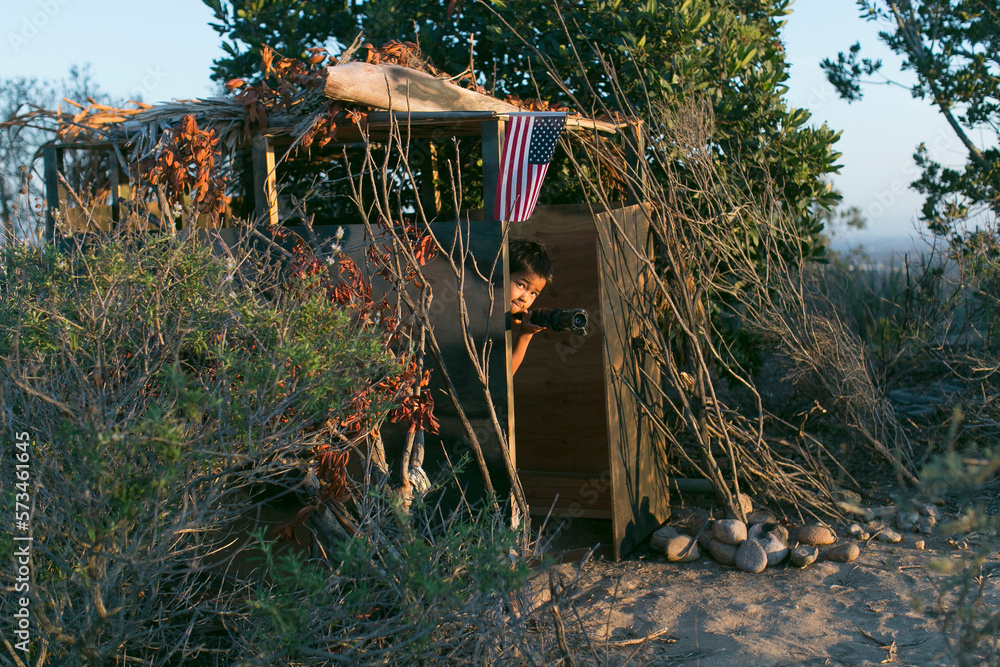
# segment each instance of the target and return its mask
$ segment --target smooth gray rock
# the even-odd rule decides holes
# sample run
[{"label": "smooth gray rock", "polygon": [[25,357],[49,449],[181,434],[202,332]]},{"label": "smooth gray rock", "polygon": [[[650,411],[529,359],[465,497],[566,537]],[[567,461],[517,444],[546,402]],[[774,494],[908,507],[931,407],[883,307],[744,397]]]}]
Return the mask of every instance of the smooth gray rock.
[{"label": "smooth gray rock", "polygon": [[791,563],[797,567],[803,568],[811,564],[817,560],[819,553],[819,549],[815,546],[803,545],[791,550]]},{"label": "smooth gray rock", "polygon": [[727,544],[734,545],[738,545],[747,539],[747,527],[742,521],[735,519],[723,519],[715,522],[713,526],[713,534],[715,538]]},{"label": "smooth gray rock", "polygon": [[746,540],[740,546],[737,551],[735,563],[738,568],[745,571],[753,573],[760,573],[767,567],[768,561],[766,552],[759,542],[755,540]]}]

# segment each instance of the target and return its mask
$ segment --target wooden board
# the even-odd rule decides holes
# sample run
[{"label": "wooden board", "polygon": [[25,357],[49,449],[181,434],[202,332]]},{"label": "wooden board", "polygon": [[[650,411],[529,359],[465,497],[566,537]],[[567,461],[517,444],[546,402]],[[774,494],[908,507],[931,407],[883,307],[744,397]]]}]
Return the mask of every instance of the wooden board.
[{"label": "wooden board", "polygon": [[[494,489],[501,503],[505,503],[511,488],[506,469],[505,455],[514,457],[510,422],[513,417],[509,409],[509,382],[506,336],[502,237],[498,225],[475,224],[435,223],[431,227],[439,239],[449,239],[460,233],[469,252],[465,259],[456,257],[458,265],[465,264],[465,284],[459,287],[453,270],[445,259],[439,258],[423,266],[423,274],[431,285],[435,295],[431,306],[432,326],[440,347],[445,367],[461,400],[462,408],[482,448]],[[467,454],[471,459],[464,479],[470,499],[484,500],[486,490],[476,463],[471,441],[443,381],[442,370],[428,353],[427,364],[434,369],[429,388],[435,399],[435,413],[442,425],[439,434],[426,436],[427,469],[430,473],[445,466],[444,451],[454,463]],[[487,350],[485,355],[489,397],[469,356],[465,341],[465,326],[461,311],[460,289],[464,298],[468,321],[468,330],[478,351]],[[503,433],[498,437],[494,424],[494,414]]]},{"label": "wooden board", "polygon": [[597,225],[599,264],[601,268],[601,296],[604,327],[604,361],[608,376],[607,406],[609,439],[609,463],[612,474],[615,558],[620,558],[641,543],[670,516],[669,496],[665,444],[640,407],[639,399],[656,411],[661,411],[656,386],[659,375],[650,358],[644,354],[638,318],[651,311],[653,305],[647,302],[650,291],[645,286],[643,270],[635,250],[645,251],[648,235],[648,221],[643,205],[634,205],[598,215]]},{"label": "wooden board", "polygon": [[521,482],[531,505],[533,516],[542,517],[550,515],[573,518],[591,518],[613,520],[612,496],[610,492],[611,480],[610,469],[599,475],[588,474],[530,471],[520,470],[519,474]]},{"label": "wooden board", "polygon": [[588,206],[538,207],[529,221],[513,225],[510,236],[540,241],[545,244],[553,261],[554,279],[534,303],[537,308],[567,307],[587,309],[591,315],[591,331],[588,337],[544,331],[534,337],[514,381],[514,391],[519,473],[527,491],[530,485],[529,503],[533,515],[543,516],[550,510],[555,494],[541,484],[539,480],[572,479],[577,489],[563,489],[555,506],[555,514],[610,518],[611,499],[610,484],[598,484],[599,480],[610,480],[611,472],[608,463],[608,439],[602,335],[600,285],[594,219]]},{"label": "wooden board", "polygon": [[[452,257],[466,271],[460,285],[450,264],[444,257],[430,262],[421,270],[436,295],[432,304],[432,325],[440,347],[442,361],[460,397],[461,407],[479,442],[497,499],[505,505],[512,488],[507,462],[515,459],[513,413],[509,408],[512,392],[507,324],[509,309],[503,223],[491,219],[499,171],[501,126],[496,118],[479,115],[472,119],[482,138],[484,215],[480,221],[470,222],[467,217],[457,221],[433,223],[432,229],[446,247],[455,247]],[[432,477],[446,466],[448,458],[454,464],[471,451],[471,439],[444,385],[441,367],[432,376],[430,388],[435,400],[435,413],[441,424],[440,434],[425,436],[425,469]],[[257,221],[278,222],[273,138],[264,136],[255,138],[252,148],[253,191]],[[345,232],[342,244],[360,266],[364,266],[365,237],[363,225],[343,225]],[[472,460],[463,479],[467,499],[473,502],[487,498],[479,466]],[[402,439],[389,425],[383,430],[387,456],[393,461],[402,450]],[[485,366],[488,392],[470,359],[465,334],[472,336],[472,345]],[[338,225],[314,228],[318,238],[330,237]],[[431,368],[437,362],[428,348],[424,363]],[[386,293],[388,287],[373,281],[373,293]]]},{"label": "wooden board", "polygon": [[514,382],[514,407],[517,418],[519,472],[535,516],[544,515],[552,508],[560,516],[613,519],[614,557],[622,558],[670,516],[664,445],[636,402],[632,387],[656,410],[657,390],[647,383],[659,381],[655,366],[642,354],[635,311],[628,304],[645,299],[645,287],[633,247],[645,249],[648,225],[641,206],[622,207],[595,217],[589,206],[539,207],[529,221],[513,227],[511,235],[545,242],[554,263],[554,282],[536,301],[538,307],[584,307],[591,312],[592,334],[584,339],[546,332],[535,336]]}]

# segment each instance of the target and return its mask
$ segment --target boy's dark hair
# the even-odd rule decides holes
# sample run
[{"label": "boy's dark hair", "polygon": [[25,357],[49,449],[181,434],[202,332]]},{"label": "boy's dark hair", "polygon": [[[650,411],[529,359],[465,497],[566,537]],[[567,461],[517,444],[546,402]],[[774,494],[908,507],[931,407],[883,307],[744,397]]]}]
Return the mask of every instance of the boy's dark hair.
[{"label": "boy's dark hair", "polygon": [[544,246],[536,242],[512,237],[509,241],[509,269],[511,274],[526,271],[545,279],[547,285],[551,283],[553,278],[552,262]]}]

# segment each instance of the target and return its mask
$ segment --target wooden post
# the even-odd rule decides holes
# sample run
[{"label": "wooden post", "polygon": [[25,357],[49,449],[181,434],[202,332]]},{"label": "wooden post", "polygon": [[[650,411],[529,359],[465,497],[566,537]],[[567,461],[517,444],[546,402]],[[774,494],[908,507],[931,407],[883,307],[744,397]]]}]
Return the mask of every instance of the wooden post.
[{"label": "wooden post", "polygon": [[278,212],[274,149],[268,136],[260,136],[253,139],[251,148],[254,188],[255,218],[257,224],[265,223],[271,225],[277,225],[279,221]]},{"label": "wooden post", "polygon": [[420,151],[421,158],[420,162],[421,178],[419,186],[419,196],[424,213],[429,221],[437,217],[442,207],[442,198],[438,182],[439,177],[436,145],[430,140],[421,141],[420,147],[427,149]]},{"label": "wooden post", "polygon": [[[496,256],[500,257],[501,285],[494,283],[495,297],[503,305],[504,341],[504,351],[494,350],[491,356],[490,390],[496,404],[497,417],[506,430],[508,447],[502,452],[511,490],[512,526],[519,527],[527,518],[527,507],[522,486],[516,472],[515,422],[511,350],[512,346],[512,335],[510,327],[510,304],[508,289],[510,279],[507,234],[510,223],[494,218],[497,185],[500,179],[501,156],[504,133],[504,122],[497,119],[482,122],[483,189],[483,224],[486,231],[496,238]],[[503,362],[504,374],[498,373],[501,358]],[[499,396],[504,396],[504,405],[499,405]],[[494,308],[498,308],[500,304],[494,301]]]},{"label": "wooden post", "polygon": [[512,364],[511,352],[512,348],[512,335],[510,325],[510,302],[506,295],[510,279],[507,236],[506,231],[508,222],[494,219],[496,191],[500,176],[500,166],[504,128],[505,122],[496,119],[482,122],[483,195],[483,223],[485,229],[497,229],[499,236],[498,254],[501,254],[501,273],[502,285],[500,286],[501,300],[504,309],[505,337],[505,374],[507,378],[505,392],[507,404],[507,423],[511,460],[515,462],[514,451],[514,416],[512,408],[513,402]]},{"label": "wooden post", "polygon": [[52,210],[60,208],[59,185],[59,174],[63,169],[63,150],[53,145],[48,145],[42,149],[43,154],[46,200],[45,221],[46,219],[45,242],[53,243],[55,232],[55,217]]},{"label": "wooden post", "polygon": [[109,152],[110,168],[111,202],[111,215],[113,223],[113,227],[116,227],[121,218],[121,212],[120,208],[122,199],[128,199],[130,196],[129,180],[126,174],[123,182],[122,173],[118,159],[117,151],[113,147]]},{"label": "wooden post", "polygon": [[482,122],[483,193],[484,200],[483,215],[483,221],[486,226],[497,222],[494,218],[495,201],[497,185],[499,181],[499,177],[501,153],[501,137],[504,128],[501,121],[495,119]]},{"label": "wooden post", "polygon": [[643,167],[642,163],[645,159],[645,146],[643,130],[643,121],[637,119],[630,122],[627,129],[623,134],[625,145],[625,152],[626,162],[629,170],[625,196],[626,205],[640,204],[647,185],[646,180],[647,169]]}]

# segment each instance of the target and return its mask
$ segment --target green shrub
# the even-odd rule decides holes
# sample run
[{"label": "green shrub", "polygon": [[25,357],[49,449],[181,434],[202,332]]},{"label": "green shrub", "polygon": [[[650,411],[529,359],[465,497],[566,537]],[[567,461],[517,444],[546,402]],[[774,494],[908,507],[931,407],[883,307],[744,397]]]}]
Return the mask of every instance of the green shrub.
[{"label": "green shrub", "polygon": [[331,559],[307,562],[299,554],[276,555],[272,544],[262,541],[268,575],[252,603],[257,613],[249,620],[241,650],[251,664],[268,664],[268,660],[320,665],[333,661],[354,664],[512,664],[532,649],[527,645],[524,623],[514,613],[515,598],[527,582],[528,570],[524,560],[513,558],[520,535],[493,509],[476,512],[455,511],[442,521],[439,508],[418,500],[406,513],[390,498],[374,495],[368,498],[368,519],[354,539],[343,541]]},{"label": "green shrub", "polygon": [[[4,370],[0,396],[5,451],[13,451],[13,433],[30,433],[34,533],[32,600],[36,650],[59,664],[103,664],[124,655],[143,658],[145,664],[173,664],[213,650],[226,652],[226,616],[251,613],[248,601],[234,592],[224,593],[223,578],[205,565],[234,519],[249,510],[260,483],[289,484],[302,475],[317,447],[331,443],[332,426],[362,411],[375,422],[390,407],[371,400],[360,409],[357,398],[399,367],[380,333],[331,304],[325,291],[303,281],[291,289],[279,267],[241,242],[220,254],[205,240],[157,236],[90,236],[55,247],[9,244],[3,248],[3,298],[0,302],[0,357]],[[3,512],[13,513],[12,466],[4,467]]]}]

